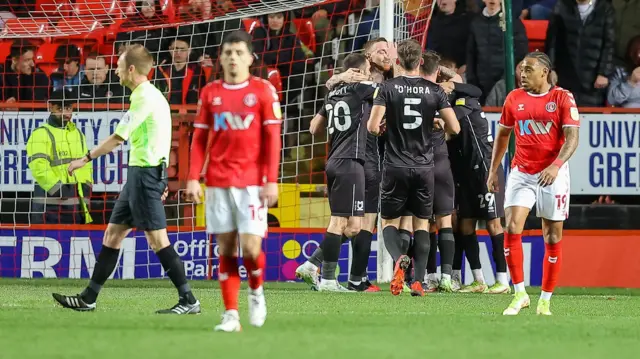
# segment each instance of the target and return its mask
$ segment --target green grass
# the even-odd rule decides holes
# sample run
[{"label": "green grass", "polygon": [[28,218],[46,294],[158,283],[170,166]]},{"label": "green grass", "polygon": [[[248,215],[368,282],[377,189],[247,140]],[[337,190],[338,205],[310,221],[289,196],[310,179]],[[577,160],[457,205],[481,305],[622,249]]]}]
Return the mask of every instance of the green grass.
[{"label": "green grass", "polygon": [[[638,358],[640,349],[640,292],[636,290],[594,289],[565,289],[552,298],[553,317],[537,317],[534,309],[524,310],[519,317],[504,317],[500,314],[510,301],[511,296],[433,294],[421,299],[408,296],[392,297],[389,292],[332,294],[312,292],[301,284],[277,283],[267,285],[268,320],[263,328],[249,327],[246,315],[246,290],[241,293],[241,318],[244,324],[242,333],[214,333],[212,327],[219,322],[222,309],[220,293],[213,282],[191,283],[203,305],[203,314],[196,316],[160,316],[152,313],[157,309],[173,305],[177,296],[168,281],[110,281],[100,296],[97,312],[79,313],[62,309],[54,305],[50,292],[77,293],[84,287],[85,280],[0,280],[0,358],[5,359],[60,359],[199,358],[234,359],[238,358],[303,359],[436,357],[441,358],[533,358],[537,359]],[[532,295],[534,308],[538,296]]]}]

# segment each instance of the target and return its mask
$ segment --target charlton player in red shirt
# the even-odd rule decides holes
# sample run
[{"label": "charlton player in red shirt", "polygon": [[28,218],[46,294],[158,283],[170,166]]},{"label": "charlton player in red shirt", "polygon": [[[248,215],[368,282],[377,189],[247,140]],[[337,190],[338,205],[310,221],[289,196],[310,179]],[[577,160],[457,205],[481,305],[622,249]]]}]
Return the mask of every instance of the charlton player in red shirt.
[{"label": "charlton player in red shirt", "polygon": [[235,31],[224,38],[220,58],[225,77],[206,85],[201,92],[191,151],[189,179],[186,191],[187,197],[199,203],[203,193],[199,181],[207,154],[209,158],[206,174],[205,204],[207,233],[215,234],[220,256],[219,269],[219,281],[226,310],[221,323],[215,327],[215,331],[234,332],[241,330],[238,311],[238,298],[241,281],[238,270],[237,238],[239,237],[243,255],[243,261],[249,275],[249,316],[251,325],[261,328],[266,318],[266,304],[262,287],[265,264],[265,257],[262,251],[262,239],[267,233],[267,207],[275,204],[278,197],[278,173],[281,148],[281,110],[275,88],[267,81],[250,75],[249,69],[254,59],[250,35],[243,31]]},{"label": "charlton player in red shirt", "polygon": [[550,298],[558,280],[562,259],[561,245],[563,222],[568,216],[570,188],[569,166],[567,162],[576,150],[578,143],[580,118],[572,92],[550,84],[551,63],[548,56],[540,52],[533,52],[526,56],[522,64],[521,78],[523,87],[512,91],[507,97],[503,108],[498,135],[495,140],[490,171],[487,181],[488,189],[495,193],[498,189],[497,170],[506,150],[511,132],[516,132],[516,152],[505,190],[505,210],[507,230],[505,234],[504,251],[516,294],[508,308],[504,310],[503,315],[517,315],[521,309],[530,306],[530,300],[525,290],[523,267],[523,254],[521,237],[525,222],[531,208],[535,203],[537,216],[541,217],[545,248],[543,267],[542,292],[537,307],[537,315],[550,315]]}]

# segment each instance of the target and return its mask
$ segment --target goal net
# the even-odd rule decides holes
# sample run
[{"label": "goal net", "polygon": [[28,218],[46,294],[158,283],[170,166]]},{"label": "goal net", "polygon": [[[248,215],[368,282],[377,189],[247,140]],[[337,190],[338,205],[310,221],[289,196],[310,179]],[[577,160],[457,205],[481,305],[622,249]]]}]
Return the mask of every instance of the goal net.
[{"label": "goal net", "polygon": [[[318,112],[327,91],[324,83],[339,69],[341,61],[347,54],[361,50],[365,42],[381,35],[382,8],[393,21],[393,40],[413,38],[425,45],[427,30],[434,5],[431,0],[396,0],[381,7],[378,0],[140,0],[25,0],[24,4],[15,1],[0,8],[0,65],[2,74],[0,112],[0,277],[28,277],[88,278],[92,272],[113,207],[127,180],[128,142],[69,177],[65,165],[109,137],[128,106],[130,91],[122,87],[114,71],[119,52],[128,44],[143,44],[156,60],[148,79],[165,94],[173,110],[172,148],[169,169],[169,195],[165,203],[171,243],[183,260],[189,279],[217,278],[218,251],[214,240],[204,232],[204,207],[183,201],[182,192],[188,170],[190,140],[200,88],[221,75],[218,57],[222,37],[231,30],[244,29],[253,36],[255,57],[252,73],[270,81],[279,92],[284,116],[279,201],[269,212],[270,232],[263,245],[267,256],[266,280],[293,281],[295,268],[310,256],[322,240],[330,216],[324,172],[328,144],[326,135],[312,137],[308,131],[311,118]],[[112,277],[127,279],[163,278],[164,271],[140,231],[133,231],[122,244],[121,257]],[[368,268],[370,279],[389,280],[392,267],[380,241],[374,241]],[[351,248],[345,243],[341,252],[339,280],[345,280],[350,266]],[[71,122],[64,120],[66,104],[72,104]]]}]

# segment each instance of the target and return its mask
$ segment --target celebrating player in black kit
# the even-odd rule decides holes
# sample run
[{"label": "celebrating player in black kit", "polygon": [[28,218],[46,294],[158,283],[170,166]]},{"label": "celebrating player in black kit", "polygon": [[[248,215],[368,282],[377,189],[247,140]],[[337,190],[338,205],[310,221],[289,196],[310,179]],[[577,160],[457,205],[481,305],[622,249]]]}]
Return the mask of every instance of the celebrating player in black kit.
[{"label": "celebrating player in black kit", "polygon": [[[351,242],[352,246],[353,256],[348,285],[348,290],[371,292],[377,292],[381,289],[369,281],[367,277],[367,266],[371,250],[371,243],[379,209],[380,173],[380,158],[378,137],[367,133],[365,160],[364,166],[365,170],[365,196],[364,205],[365,213],[362,223],[361,230]],[[326,82],[327,89],[332,90],[337,86],[346,83],[352,83],[371,80],[376,83],[381,83],[386,79],[392,77],[391,64],[391,48],[385,38],[377,38],[367,42],[364,47],[363,52],[370,65],[370,73],[365,74],[357,68],[346,68],[345,72],[334,76]],[[318,248],[309,258],[309,260],[297,268],[296,276],[309,284],[314,288],[317,288],[317,271],[324,257],[322,249]],[[372,99],[363,102],[363,119],[367,120],[373,105]],[[343,237],[343,241],[347,238]]]},{"label": "celebrating player in black kit", "polygon": [[[499,294],[510,292],[506,270],[506,261],[504,255],[504,237],[501,219],[504,215],[504,172],[501,165],[498,171],[500,190],[497,194],[487,190],[486,180],[490,166],[493,140],[488,123],[477,96],[455,90],[456,97],[453,108],[460,123],[461,130],[458,136],[448,142],[453,171],[457,186],[456,198],[457,206],[458,229],[461,234],[456,240],[456,253],[453,266],[453,284],[454,290],[460,287],[460,271],[464,252],[469,262],[475,281],[463,289],[459,292]],[[478,219],[485,220],[492,243],[492,253],[496,268],[496,283],[492,286],[487,288],[482,271],[479,253],[479,246],[476,234],[476,223]]]},{"label": "celebrating player in black kit", "polygon": [[[364,163],[367,131],[362,115],[362,103],[372,98],[377,85],[371,82],[342,84],[326,95],[324,106],[312,121],[310,129],[312,134],[318,133],[328,119],[327,127],[330,139],[330,149],[326,166],[327,181],[330,209],[332,214],[325,238],[320,245],[324,258],[322,262],[322,277],[317,289],[321,291],[347,291],[336,281],[335,272],[343,237],[352,238],[360,231],[364,208],[365,186]],[[351,54],[344,59],[343,68],[357,68],[366,75],[369,71],[369,63],[362,54]]]},{"label": "celebrating player in black kit", "polygon": [[[405,271],[411,260],[401,251],[398,227],[401,217],[406,209],[413,214],[413,223],[415,246],[415,277],[420,278],[411,285],[412,295],[424,296],[421,280],[425,274],[427,260],[429,253],[429,219],[432,215],[434,182],[433,144],[432,140],[435,114],[437,110],[444,121],[446,131],[454,134],[459,132],[459,125],[442,88],[435,83],[440,58],[434,52],[423,58],[420,44],[414,40],[406,40],[399,44],[397,49],[399,70],[401,75],[382,84],[374,97],[374,105],[367,126],[368,130],[375,135],[380,134],[382,120],[386,112],[386,128],[385,151],[381,189],[381,212],[385,245],[395,262],[394,276],[391,282],[391,291],[393,295],[399,295],[403,288]],[[426,62],[425,67],[429,75],[427,80],[419,76],[419,67],[422,61]]]}]

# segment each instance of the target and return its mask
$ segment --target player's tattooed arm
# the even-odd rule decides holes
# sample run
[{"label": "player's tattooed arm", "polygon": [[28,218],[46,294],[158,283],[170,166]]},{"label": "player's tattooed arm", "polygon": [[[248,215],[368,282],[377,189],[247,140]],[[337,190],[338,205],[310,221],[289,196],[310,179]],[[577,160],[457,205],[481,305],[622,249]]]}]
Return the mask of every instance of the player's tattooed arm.
[{"label": "player's tattooed arm", "polygon": [[557,158],[565,163],[569,160],[574,153],[578,146],[579,140],[579,127],[575,126],[564,126],[563,130],[565,138],[565,142],[561,148],[559,154]]},{"label": "player's tattooed arm", "polygon": [[365,81],[369,80],[369,76],[367,76],[359,72],[359,69],[350,69],[340,74],[334,75],[327,81],[325,85],[326,85],[327,89],[331,90],[336,87],[340,83],[351,83]]},{"label": "player's tattooed arm", "polygon": [[310,124],[310,133],[313,135],[320,134],[326,124],[326,119],[327,118],[320,114],[316,114],[312,120]]}]

